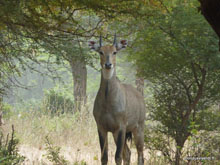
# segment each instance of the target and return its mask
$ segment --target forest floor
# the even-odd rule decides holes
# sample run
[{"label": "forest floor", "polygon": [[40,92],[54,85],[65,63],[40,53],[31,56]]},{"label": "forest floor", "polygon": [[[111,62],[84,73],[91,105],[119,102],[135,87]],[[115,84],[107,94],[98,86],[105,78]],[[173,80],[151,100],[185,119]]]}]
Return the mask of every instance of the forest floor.
[{"label": "forest floor", "polygon": [[[65,158],[65,159],[69,161],[71,165],[78,163],[80,165],[85,165],[82,163],[86,163],[86,165],[99,165],[100,163],[100,154],[99,145],[97,142],[97,146],[91,146],[85,147],[87,146],[83,146],[75,147],[77,146],[62,147],[61,149],[61,153]],[[54,164],[45,159],[45,156],[46,152],[44,149],[31,146],[20,145],[19,149],[21,154],[25,156],[27,159],[24,164],[30,165],[45,164],[51,165]],[[111,165],[115,164],[114,159],[115,147],[111,147],[114,145],[109,143],[110,147],[108,155],[109,157],[109,164]],[[131,165],[136,165],[137,158],[136,153],[136,151],[133,147],[131,150]],[[145,159],[146,157],[146,152],[145,154]]]},{"label": "forest floor", "polygon": [[[19,144],[18,148],[20,154],[26,157],[24,165],[48,165],[53,164],[47,159],[48,151],[46,148],[46,137],[50,138],[51,145],[54,146],[60,147],[60,155],[65,156],[63,157],[71,163],[68,164],[79,165],[96,165],[100,164],[100,150],[98,137],[97,132],[96,125],[91,113],[87,112],[85,112],[75,115],[70,115],[66,114],[52,117],[47,115],[30,113],[19,113],[18,115],[14,115],[9,118],[2,127],[4,133],[6,134],[11,131],[11,126],[13,123],[16,132],[16,136],[19,140]],[[110,165],[114,164],[114,156],[116,148],[113,139],[112,134],[108,133],[109,143],[109,152],[108,152]],[[131,159],[131,164],[136,164],[137,159],[137,155],[135,147],[133,143],[128,142],[132,152]],[[149,156],[145,149],[145,158],[147,163]]]}]

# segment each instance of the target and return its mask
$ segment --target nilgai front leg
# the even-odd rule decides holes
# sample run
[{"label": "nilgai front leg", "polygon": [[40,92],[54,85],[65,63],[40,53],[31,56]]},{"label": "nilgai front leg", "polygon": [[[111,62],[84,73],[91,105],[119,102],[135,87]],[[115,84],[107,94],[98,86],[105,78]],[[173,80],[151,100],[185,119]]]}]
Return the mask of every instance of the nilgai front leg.
[{"label": "nilgai front leg", "polygon": [[107,132],[102,130],[103,131],[99,130],[98,131],[99,139],[101,151],[101,161],[102,165],[107,165],[108,159],[108,141]]},{"label": "nilgai front leg", "polygon": [[122,164],[122,160],[123,152],[125,141],[125,137],[126,131],[122,129],[121,129],[117,131],[113,134],[115,143],[116,143],[116,148],[115,159],[116,165],[120,165]]}]

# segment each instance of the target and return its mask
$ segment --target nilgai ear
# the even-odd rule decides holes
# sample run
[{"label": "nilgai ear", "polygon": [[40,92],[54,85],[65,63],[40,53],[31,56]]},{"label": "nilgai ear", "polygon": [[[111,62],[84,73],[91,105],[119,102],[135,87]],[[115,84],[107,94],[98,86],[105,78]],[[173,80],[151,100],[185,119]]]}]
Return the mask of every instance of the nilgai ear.
[{"label": "nilgai ear", "polygon": [[118,43],[117,44],[117,48],[116,46],[117,50],[118,51],[127,47],[127,40],[122,40]]},{"label": "nilgai ear", "polygon": [[89,41],[89,45],[90,49],[97,51],[99,51],[100,46],[94,41]]}]

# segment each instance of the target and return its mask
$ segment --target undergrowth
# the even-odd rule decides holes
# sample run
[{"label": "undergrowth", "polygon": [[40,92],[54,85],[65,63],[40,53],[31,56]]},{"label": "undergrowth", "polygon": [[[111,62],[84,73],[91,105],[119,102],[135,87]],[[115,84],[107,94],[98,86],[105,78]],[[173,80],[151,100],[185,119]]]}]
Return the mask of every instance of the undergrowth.
[{"label": "undergrowth", "polygon": [[[45,104],[37,104],[39,105],[32,104],[32,106],[29,105],[23,107],[18,107],[22,109],[10,109],[13,113],[7,116],[7,120],[3,126],[3,129],[5,133],[9,132],[11,123],[12,124],[16,125],[16,137],[20,140],[19,146],[20,152],[27,157],[25,161],[26,164],[45,164],[76,165],[86,165],[86,162],[94,161],[93,157],[97,157],[97,153],[100,148],[96,148],[93,156],[94,147],[90,146],[96,146],[98,142],[98,139],[95,122],[92,116],[91,107],[82,109],[82,111],[71,114],[72,113],[66,113],[55,115],[51,115],[51,113],[46,111]],[[87,138],[89,134],[94,138]],[[64,154],[65,158],[63,156]]]},{"label": "undergrowth", "polygon": [[61,147],[55,146],[54,146],[48,136],[46,136],[45,140],[46,148],[45,148],[47,152],[44,156],[46,157],[46,159],[53,163],[55,165],[66,165],[70,164],[64,157],[64,156],[60,154]]},{"label": "undergrowth", "polygon": [[[65,158],[62,154],[61,156],[61,147],[57,146],[56,147],[48,136],[46,136],[45,139],[46,148],[44,149],[48,152],[43,156],[52,163],[54,164],[52,165],[71,165],[71,163],[67,160]],[[87,163],[83,160],[79,161],[76,161],[72,164],[75,165],[87,165]]]},{"label": "undergrowth", "polygon": [[25,157],[19,154],[18,151],[18,145],[19,141],[15,136],[14,126],[12,124],[12,130],[11,134],[7,134],[6,140],[4,137],[3,133],[1,131],[0,142],[0,164],[3,165],[12,165],[21,164],[25,159]]}]

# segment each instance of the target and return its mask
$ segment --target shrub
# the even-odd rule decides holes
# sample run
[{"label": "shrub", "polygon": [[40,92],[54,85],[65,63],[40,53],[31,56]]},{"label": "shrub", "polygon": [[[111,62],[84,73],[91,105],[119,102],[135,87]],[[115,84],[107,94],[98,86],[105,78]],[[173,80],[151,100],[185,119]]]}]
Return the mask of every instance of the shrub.
[{"label": "shrub", "polygon": [[13,115],[12,106],[6,103],[1,103],[1,108],[0,108],[2,112],[1,112],[4,117],[4,119],[9,119],[11,115],[12,116]]},{"label": "shrub", "polygon": [[51,112],[52,115],[58,114],[69,113],[73,113],[74,105],[74,103],[72,99],[67,97],[64,93],[58,92],[53,89],[52,89],[47,92],[46,93],[46,105],[47,109]]},{"label": "shrub", "polygon": [[[191,134],[187,140],[185,144],[181,153],[180,165],[181,164],[200,164],[209,165],[211,164],[220,165],[219,161],[220,159],[220,147],[219,149],[220,143],[220,137],[219,130],[211,131],[207,131],[203,130],[197,131],[195,125],[194,124],[194,128]],[[153,158],[154,160],[153,164],[160,164],[159,162],[163,162],[162,164],[175,164],[175,155],[176,147],[175,142],[173,138],[168,136],[162,132],[157,129],[161,126],[158,124],[154,126],[148,127],[145,131],[145,142],[146,146],[149,150],[150,157],[151,160]],[[153,156],[156,155],[156,157]]]},{"label": "shrub", "polygon": [[87,165],[87,164],[83,159],[82,161],[78,161],[74,162],[74,164],[72,165]]},{"label": "shrub", "polygon": [[186,159],[188,159],[188,163],[193,162],[197,163],[201,162],[205,165],[212,164],[219,164],[220,155],[219,157],[220,151],[220,147],[219,149],[220,143],[220,135],[218,130],[214,131],[206,131],[202,130],[204,131],[199,131],[195,134],[190,137],[188,143],[188,147],[185,149],[187,150],[186,157],[187,155]]},{"label": "shrub", "polygon": [[3,165],[14,165],[22,163],[25,159],[25,157],[19,154],[17,146],[19,142],[18,139],[15,138],[15,134],[14,127],[12,124],[12,131],[11,135],[8,134],[5,141],[2,131],[1,133],[0,140],[0,164]]},{"label": "shrub", "polygon": [[[46,136],[45,141],[46,145],[46,149],[47,153],[44,155],[47,159],[48,160],[54,164],[55,165],[68,165],[72,164],[63,157],[65,156],[60,155],[61,147],[55,146],[53,144],[49,138],[50,137]],[[73,164],[74,165],[87,165],[87,163],[83,160],[79,161],[77,161],[73,162]]]},{"label": "shrub", "polygon": [[61,156],[60,153],[61,148],[57,146],[54,146],[48,137],[47,135],[46,140],[46,146],[47,154],[43,156],[47,156],[45,157],[51,162],[56,165],[67,165],[70,163],[63,157],[65,156]]},{"label": "shrub", "polygon": [[153,125],[151,126],[148,125],[146,129],[145,130],[145,139],[144,137],[145,144],[147,149],[149,149],[150,159],[149,161],[153,161],[153,164],[160,164],[160,162],[163,162],[163,164],[174,164],[175,162],[175,154],[174,156],[175,150],[175,143],[173,138],[165,134],[157,129],[161,125],[154,123],[154,127]]}]

